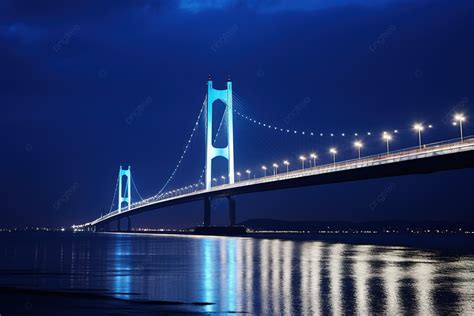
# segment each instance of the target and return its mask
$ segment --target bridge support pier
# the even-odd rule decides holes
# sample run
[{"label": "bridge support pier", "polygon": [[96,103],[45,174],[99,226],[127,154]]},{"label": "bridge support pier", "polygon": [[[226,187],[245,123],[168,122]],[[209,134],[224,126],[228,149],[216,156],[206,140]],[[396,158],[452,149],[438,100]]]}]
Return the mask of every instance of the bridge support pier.
[{"label": "bridge support pier", "polygon": [[231,196],[228,196],[229,208],[229,226],[235,226],[236,222],[236,207],[235,198]]},{"label": "bridge support pier", "polygon": [[[229,211],[228,215],[229,221],[229,226],[235,226],[236,224],[236,205],[235,198],[231,196],[227,196],[227,198],[229,205],[228,209]],[[204,215],[203,226],[208,228],[211,224],[211,203],[212,199],[211,197],[208,197],[204,198]]]},{"label": "bridge support pier", "polygon": [[127,230],[125,231],[131,231],[132,226],[131,221],[130,215],[126,217],[118,218],[117,221],[117,230],[118,232],[122,231],[122,229],[121,220],[125,218],[127,219],[127,224],[126,228]]},{"label": "bridge support pier", "polygon": [[203,225],[204,227],[208,227],[210,226],[211,216],[211,199],[210,197],[206,197],[204,200],[204,218]]}]

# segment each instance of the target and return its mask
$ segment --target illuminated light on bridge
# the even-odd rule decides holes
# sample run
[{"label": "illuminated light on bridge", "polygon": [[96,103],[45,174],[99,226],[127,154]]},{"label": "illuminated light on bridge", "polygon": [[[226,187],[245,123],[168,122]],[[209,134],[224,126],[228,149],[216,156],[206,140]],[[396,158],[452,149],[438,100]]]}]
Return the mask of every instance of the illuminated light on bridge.
[{"label": "illuminated light on bridge", "polygon": [[284,160],[283,163],[286,167],[286,171],[288,174],[289,170],[289,166],[290,164],[288,160]]},{"label": "illuminated light on bridge", "polygon": [[[311,152],[310,157],[313,161],[313,167],[316,166],[316,159],[318,158],[316,154],[317,153],[312,153]],[[310,166],[311,168],[311,165]]]},{"label": "illuminated light on bridge", "polygon": [[337,149],[335,148],[330,148],[329,152],[333,155],[333,163],[335,167],[336,164],[336,159]]},{"label": "illuminated light on bridge", "polygon": [[302,170],[304,170],[305,163],[306,157],[302,155],[300,155],[299,158],[302,162]]},{"label": "illuminated light on bridge", "polygon": [[465,117],[464,114],[458,113],[456,115],[455,113],[453,125],[455,125],[459,124],[460,128],[460,137],[462,143],[463,141],[463,122],[465,121]]},{"label": "illuminated light on bridge", "polygon": [[[229,202],[229,218],[231,226],[235,224],[235,203],[234,196],[247,193],[314,185],[319,185],[349,181],[419,173],[426,173],[444,170],[474,167],[474,138],[470,137],[464,139],[462,126],[466,119],[463,114],[457,114],[453,117],[455,125],[460,124],[461,139],[422,145],[421,132],[425,127],[419,122],[412,127],[419,133],[419,147],[390,152],[389,143],[392,139],[392,135],[384,131],[382,137],[387,146],[387,153],[361,157],[361,149],[364,145],[361,140],[356,140],[352,143],[358,150],[358,159],[336,162],[337,148],[333,147],[328,150],[333,159],[331,164],[316,164],[317,154],[311,151],[308,158],[304,155],[298,156],[302,164],[302,169],[290,170],[290,160],[283,160],[287,173],[278,173],[279,164],[272,163],[273,171],[272,175],[267,175],[265,164],[261,168],[264,172],[263,177],[251,177],[251,169],[246,169],[247,180],[242,180],[240,171],[234,172],[233,158],[233,137],[232,116],[228,114],[234,112],[232,100],[232,83],[227,81],[227,90],[216,90],[212,88],[212,81],[208,80],[208,92],[189,139],[176,167],[157,195],[144,199],[140,197],[129,168],[125,170],[120,167],[118,184],[119,188],[118,205],[116,210],[112,211],[113,204],[108,213],[93,221],[80,225],[74,225],[74,229],[101,229],[111,221],[127,217],[130,225],[130,216],[143,212],[163,207],[194,201],[204,201],[204,226],[210,226],[210,203],[214,197],[226,197]],[[174,176],[186,152],[197,127],[202,113],[206,113],[206,164],[199,181],[180,188],[163,192],[163,190]],[[224,125],[227,130],[227,146],[222,148],[213,146],[217,137],[213,139],[212,130],[209,123],[212,115],[212,102],[218,99],[226,103],[226,110],[218,130]],[[217,178],[209,176],[212,159],[219,156],[228,160],[228,177],[221,176],[222,184],[218,184]],[[132,184],[142,201],[132,203],[131,188]],[[122,184],[122,177],[126,177],[125,193]],[[274,124],[265,123],[271,130],[276,129]],[[204,170],[206,174],[205,182],[200,181]],[[305,168],[305,160],[309,159],[309,168]],[[301,131],[301,135],[314,134]],[[239,180],[234,184],[234,176]],[[210,99],[208,94],[214,94]],[[127,203],[125,209],[122,203]],[[367,132],[368,137],[373,133]],[[339,135],[346,136],[345,132]],[[208,182],[215,185],[211,187]],[[399,130],[393,132],[398,134]]]},{"label": "illuminated light on bridge", "polygon": [[420,149],[422,148],[422,144],[421,133],[424,129],[424,126],[420,123],[415,123],[413,127],[413,129],[417,131],[418,132],[419,144]]},{"label": "illuminated light on bridge", "polygon": [[276,175],[277,175],[279,166],[277,163],[273,163],[272,165],[273,169],[273,174]]},{"label": "illuminated light on bridge", "polygon": [[383,132],[383,136],[382,136],[384,140],[386,140],[387,155],[388,154],[390,153],[389,147],[389,143],[392,139],[392,138],[391,134],[387,133],[388,132]]},{"label": "illuminated light on bridge", "polygon": [[360,141],[358,140],[354,142],[354,146],[357,148],[358,152],[358,158],[361,159],[361,148],[363,147],[363,143]]}]

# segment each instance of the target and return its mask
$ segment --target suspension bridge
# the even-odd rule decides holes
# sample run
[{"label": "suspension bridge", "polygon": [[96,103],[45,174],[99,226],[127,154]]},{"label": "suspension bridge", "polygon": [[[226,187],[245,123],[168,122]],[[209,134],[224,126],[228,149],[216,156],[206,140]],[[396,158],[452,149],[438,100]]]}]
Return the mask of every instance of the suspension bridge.
[{"label": "suspension bridge", "polygon": [[[133,179],[130,165],[127,170],[120,166],[116,187],[111,207],[99,217],[89,222],[71,226],[75,230],[87,230],[98,231],[107,230],[110,223],[117,220],[119,232],[121,230],[120,221],[127,218],[127,230],[131,230],[131,216],[170,206],[197,201],[203,202],[203,227],[211,227],[211,201],[216,198],[224,198],[228,199],[229,226],[236,226],[236,209],[235,196],[251,193],[362,180],[406,175],[431,173],[439,171],[474,167],[474,136],[463,136],[463,125],[465,118],[463,114],[454,114],[453,125],[459,125],[460,138],[426,144],[422,144],[422,131],[426,128],[421,124],[416,124],[412,127],[418,135],[418,146],[394,151],[390,149],[390,143],[399,130],[388,132],[384,131],[381,136],[386,145],[386,151],[375,155],[361,156],[361,149],[364,145],[361,139],[363,133],[353,133],[349,135],[355,138],[353,145],[359,153],[355,159],[337,161],[338,149],[334,146],[328,152],[332,158],[332,162],[324,164],[317,164],[318,156],[314,153],[298,156],[298,164],[292,164],[287,160],[267,166],[260,166],[262,176],[257,177],[255,170],[247,169],[241,172],[235,170],[234,151],[234,113],[240,118],[266,129],[285,134],[296,134],[311,137],[324,137],[323,132],[292,130],[259,121],[234,108],[233,100],[232,81],[228,80],[226,89],[220,90],[214,88],[210,77],[206,96],[190,136],[174,170],[158,193],[145,199],[140,194]],[[201,117],[205,120],[205,164],[198,181],[178,189],[165,190],[175,176],[189,148],[191,141],[197,130]],[[212,175],[212,163],[217,156],[223,158],[227,163],[228,174],[219,178]],[[221,105],[225,107],[216,133],[213,132],[213,107]],[[226,129],[226,146],[216,146],[216,140],[222,128]],[[139,198],[137,202],[132,201],[132,185]],[[112,209],[118,192],[117,209]],[[364,136],[372,136],[372,132],[366,132]],[[335,133],[329,133],[328,137],[334,137]],[[339,134],[345,138],[345,133]]]}]

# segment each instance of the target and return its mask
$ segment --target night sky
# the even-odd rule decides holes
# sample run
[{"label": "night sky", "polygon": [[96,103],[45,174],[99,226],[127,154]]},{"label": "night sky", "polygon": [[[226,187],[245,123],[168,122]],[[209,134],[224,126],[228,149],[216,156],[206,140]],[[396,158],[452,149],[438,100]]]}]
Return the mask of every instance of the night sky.
[{"label": "night sky", "polygon": [[[43,225],[65,227],[94,219],[110,207],[120,165],[131,165],[134,180],[142,196],[147,197],[158,192],[175,167],[189,137],[207,91],[206,79],[212,73],[215,88],[224,88],[228,75],[232,77],[236,109],[260,121],[294,130],[321,132],[325,136],[294,135],[266,129],[234,115],[236,171],[249,168],[260,177],[260,165],[290,159],[293,168],[301,167],[297,156],[315,151],[320,155],[320,163],[330,163],[329,146],[338,146],[340,160],[353,158],[357,155],[352,145],[354,131],[363,134],[364,154],[375,154],[386,150],[380,132],[400,129],[391,145],[394,150],[417,145],[417,134],[409,128],[417,121],[434,125],[422,135],[426,143],[459,137],[459,130],[451,124],[451,116],[456,110],[466,113],[465,135],[474,133],[471,116],[474,99],[474,1],[372,1],[364,0],[312,1],[281,0],[265,1],[110,1],[43,1],[5,0],[0,2],[0,90],[2,149],[2,226]],[[358,221],[396,219],[423,220],[472,220],[473,170],[461,170],[421,176],[411,176],[237,196],[237,219],[266,218],[301,220],[343,220]],[[194,203],[159,210],[136,217],[135,224],[152,227],[189,227],[202,222],[202,203]],[[181,165],[168,188],[174,189],[197,181],[204,164],[204,131],[201,124]],[[216,201],[213,213],[215,224],[225,224],[227,204]],[[215,177],[225,174],[222,161],[217,161]],[[382,193],[384,201],[372,206]]]}]

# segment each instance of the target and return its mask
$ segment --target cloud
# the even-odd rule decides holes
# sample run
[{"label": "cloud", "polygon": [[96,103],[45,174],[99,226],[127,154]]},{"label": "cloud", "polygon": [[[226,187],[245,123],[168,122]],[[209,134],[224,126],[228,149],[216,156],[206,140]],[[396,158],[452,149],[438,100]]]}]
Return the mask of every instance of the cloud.
[{"label": "cloud", "polygon": [[208,10],[219,10],[233,8],[245,8],[255,10],[259,12],[268,13],[286,11],[310,11],[346,5],[358,5],[367,6],[384,5],[395,0],[380,0],[376,1],[370,0],[301,0],[297,1],[293,0],[250,0],[246,1],[240,0],[181,0],[179,4],[179,9],[190,11],[195,13]]},{"label": "cloud", "polygon": [[72,24],[76,23],[75,19],[84,17],[90,19],[98,18],[110,15],[119,12],[143,8],[161,8],[168,0],[163,1],[141,0],[132,1],[122,0],[114,0],[102,1],[86,0],[69,2],[60,0],[41,1],[27,0],[5,0],[0,2],[0,20],[4,23],[11,23],[22,22],[28,24],[46,24],[50,25],[61,24]]},{"label": "cloud", "polygon": [[24,23],[19,22],[13,23],[6,25],[0,25],[0,33],[2,37],[13,40],[18,41],[22,44],[25,45],[36,42],[41,39],[44,32],[38,27],[33,27]]}]

